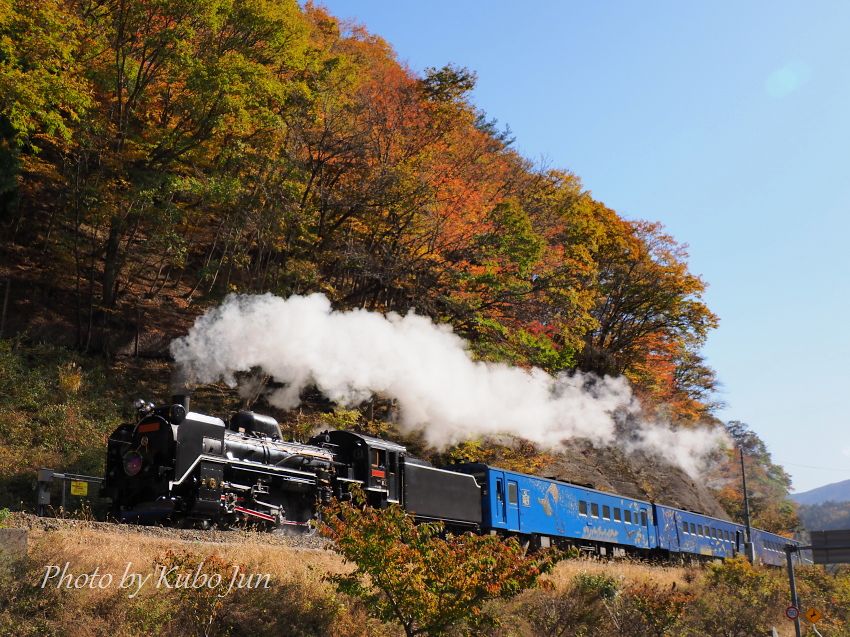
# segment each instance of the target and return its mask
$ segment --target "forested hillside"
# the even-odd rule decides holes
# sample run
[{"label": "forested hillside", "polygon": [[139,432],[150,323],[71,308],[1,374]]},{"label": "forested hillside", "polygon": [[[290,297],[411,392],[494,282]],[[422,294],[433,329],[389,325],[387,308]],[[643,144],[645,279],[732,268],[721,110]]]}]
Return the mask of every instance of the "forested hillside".
[{"label": "forested hillside", "polygon": [[802,524],[808,531],[827,530],[841,530],[850,528],[850,502],[841,502],[827,501],[815,504],[805,504],[799,505],[799,517]]},{"label": "forested hillside", "polygon": [[[627,376],[646,405],[680,427],[711,421],[716,378],[699,351],[718,319],[703,302],[704,281],[688,270],[685,248],[654,222],[628,220],[593,197],[569,170],[537,165],[515,152],[510,135],[469,100],[476,74],[456,65],[416,74],[399,62],[387,42],[356,25],[342,23],[320,8],[285,0],[0,0],[0,220],[3,303],[0,335],[17,339],[2,352],[18,375],[32,343],[45,342],[114,363],[119,356],[166,357],[168,341],[184,332],[195,315],[232,292],[272,292],[281,296],[321,291],[338,307],[421,313],[448,324],[472,343],[477,357],[553,371],[575,370]],[[9,445],[58,445],[49,435],[29,439],[29,423],[53,422],[31,403],[11,402],[3,407],[21,423]],[[72,389],[54,393],[47,383],[39,401],[96,401]],[[781,499],[787,492],[787,475],[770,474],[769,457],[754,460],[779,489],[770,494]],[[68,378],[79,355],[52,353]],[[793,524],[792,509],[768,521],[776,529]],[[109,424],[103,418],[89,430],[104,436]],[[501,456],[528,458],[528,453],[502,450]],[[11,371],[1,380],[18,388]]]}]

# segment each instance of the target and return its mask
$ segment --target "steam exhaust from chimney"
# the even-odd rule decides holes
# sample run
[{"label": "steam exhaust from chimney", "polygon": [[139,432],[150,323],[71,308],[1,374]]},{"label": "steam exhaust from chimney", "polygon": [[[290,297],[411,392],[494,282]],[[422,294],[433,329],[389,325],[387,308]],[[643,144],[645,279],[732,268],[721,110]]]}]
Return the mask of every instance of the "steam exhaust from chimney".
[{"label": "steam exhaust from chimney", "polygon": [[440,448],[469,438],[507,434],[524,438],[548,448],[558,448],[566,439],[583,438],[600,445],[616,445],[627,451],[640,450],[663,457],[696,477],[708,456],[726,440],[723,433],[713,427],[677,428],[644,415],[626,379],[578,373],[551,375],[539,369],[527,369],[474,360],[467,343],[446,326],[414,313],[384,315],[363,310],[334,311],[328,299],[320,294],[284,298],[268,295],[229,295],[222,304],[198,318],[188,334],[170,344],[184,387],[188,380],[204,383],[222,380],[236,387],[236,374],[260,368],[284,386],[265,395],[270,404],[286,409],[298,406],[302,390],[313,384],[328,398],[343,406],[357,406],[376,394],[397,402],[402,430],[421,431],[428,443]]}]

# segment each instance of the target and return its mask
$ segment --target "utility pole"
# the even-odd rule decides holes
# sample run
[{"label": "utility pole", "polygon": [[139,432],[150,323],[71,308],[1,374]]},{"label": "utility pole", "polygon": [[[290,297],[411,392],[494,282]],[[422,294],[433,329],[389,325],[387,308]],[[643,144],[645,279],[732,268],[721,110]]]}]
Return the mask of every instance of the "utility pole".
[{"label": "utility pole", "polygon": [[[789,580],[791,605],[795,607],[800,612],[800,603],[797,593],[796,584],[792,554],[799,549],[790,543],[785,546],[787,569]],[[799,615],[794,619],[795,627],[795,637],[801,637],[801,627]]]},{"label": "utility pole", "polygon": [[746,475],[744,460],[744,451],[742,446],[740,449],[740,458],[742,478],[745,525],[745,554],[750,562],[754,564],[755,558],[755,553],[752,538],[752,532],[749,503]]}]

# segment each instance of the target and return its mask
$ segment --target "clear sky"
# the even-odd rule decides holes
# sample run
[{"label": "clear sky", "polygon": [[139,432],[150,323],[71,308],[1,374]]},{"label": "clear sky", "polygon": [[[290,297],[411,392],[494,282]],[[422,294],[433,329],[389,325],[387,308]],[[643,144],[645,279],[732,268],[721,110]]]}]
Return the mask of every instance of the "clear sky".
[{"label": "clear sky", "polygon": [[339,17],[354,19],[392,43],[400,59],[416,72],[454,62],[478,72],[474,103],[513,130],[520,153],[575,172],[594,196],[627,217],[662,221],[678,240],[690,245],[691,269],[709,282],[708,304],[721,317],[721,327],[711,335],[705,353],[723,383],[721,418],[744,420],[765,440],[776,461],[787,467],[798,491],[850,478],[850,338],[846,324],[850,316],[850,215],[850,2],[682,2],[452,1],[326,0],[323,4]]}]

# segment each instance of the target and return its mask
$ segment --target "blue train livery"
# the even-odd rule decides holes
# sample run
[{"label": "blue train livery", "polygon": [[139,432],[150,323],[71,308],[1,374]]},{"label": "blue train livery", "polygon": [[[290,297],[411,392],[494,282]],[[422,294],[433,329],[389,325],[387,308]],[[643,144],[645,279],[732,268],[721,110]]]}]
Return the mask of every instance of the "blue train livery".
[{"label": "blue train livery", "polygon": [[[590,549],[604,555],[616,555],[631,552],[689,555],[704,558],[722,558],[731,557],[745,551],[745,527],[740,524],[661,504],[630,498],[556,480],[523,474],[479,463],[466,463],[451,467],[454,471],[473,475],[481,489],[482,531],[518,536],[538,546],[546,547],[565,543]],[[766,531],[751,529],[756,557],[765,564],[780,565],[785,561],[784,546],[788,543],[799,543]]]},{"label": "blue train livery", "polygon": [[452,467],[455,471],[473,474],[482,488],[482,525],[485,530],[524,535],[547,547],[553,539],[567,538],[592,543],[615,552],[617,548],[655,549],[658,544],[653,518],[653,507],[651,503],[554,480],[522,474],[480,464],[474,463]]},{"label": "blue train livery", "polygon": [[744,526],[732,522],[660,504],[655,504],[659,541],[659,548],[672,552],[721,558],[730,557],[744,550]]},{"label": "blue train livery", "polygon": [[[754,546],[755,553],[763,563],[779,566],[786,564],[785,545],[789,543],[800,544],[777,534],[754,528],[752,531],[752,539]],[[802,555],[799,560],[804,561]]]}]

